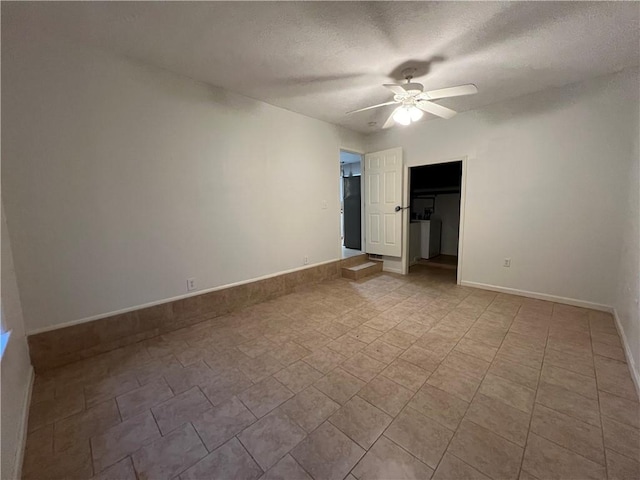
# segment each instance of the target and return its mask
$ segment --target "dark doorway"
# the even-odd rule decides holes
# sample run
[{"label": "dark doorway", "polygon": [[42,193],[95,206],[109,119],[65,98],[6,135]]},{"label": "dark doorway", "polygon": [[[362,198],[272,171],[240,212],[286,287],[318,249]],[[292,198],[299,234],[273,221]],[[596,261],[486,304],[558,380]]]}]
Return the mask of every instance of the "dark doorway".
[{"label": "dark doorway", "polygon": [[361,163],[362,155],[345,151],[340,151],[340,170],[341,210],[342,216],[341,220],[343,256],[347,256],[360,253],[362,246],[361,238],[362,240],[361,225],[362,217],[361,184]]},{"label": "dark doorway", "polygon": [[462,161],[451,162],[410,168],[410,202],[411,206],[409,232],[409,266],[418,264],[433,267],[456,270],[458,261],[462,167]]},{"label": "dark doorway", "polygon": [[343,217],[344,225],[344,246],[347,248],[361,250],[361,176],[351,176],[349,177],[343,177],[344,207],[344,213]]}]

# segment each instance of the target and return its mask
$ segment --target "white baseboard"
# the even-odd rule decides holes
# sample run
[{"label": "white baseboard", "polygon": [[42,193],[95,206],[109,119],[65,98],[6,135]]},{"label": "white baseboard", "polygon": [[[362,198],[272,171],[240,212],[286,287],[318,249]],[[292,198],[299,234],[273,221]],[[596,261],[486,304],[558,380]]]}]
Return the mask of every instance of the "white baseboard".
[{"label": "white baseboard", "polygon": [[294,268],[236,282],[205,289],[199,290],[186,294],[180,295],[121,309],[110,311],[100,314],[45,327],[32,329],[27,332],[27,336],[34,335],[63,328],[93,321],[143,309],[188,298],[197,296],[233,287],[247,284],[303,270],[336,262],[341,262],[341,258],[316,263]]},{"label": "white baseboard", "polygon": [[23,402],[21,427],[18,433],[17,444],[17,448],[15,454],[13,476],[7,477],[19,479],[22,478],[22,466],[23,464],[26,445],[28,426],[29,410],[35,376],[33,367],[30,367],[29,379],[28,386],[25,393]]},{"label": "white baseboard", "polygon": [[627,338],[621,324],[619,317],[615,308],[613,308],[613,314],[615,322],[616,327],[619,335],[622,341],[623,347],[632,379],[635,385],[638,396],[640,399],[640,373],[632,355]]},{"label": "white baseboard", "polygon": [[462,281],[459,283],[463,286],[467,286],[476,288],[526,297],[536,299],[543,300],[591,309],[613,313],[613,308],[608,305],[600,304],[566,297],[562,297],[543,293],[533,292],[510,288],[486,284],[467,281]]},{"label": "white baseboard", "polygon": [[383,271],[386,272],[392,273],[401,274],[403,273],[401,268],[395,268],[384,266],[383,267]]},{"label": "white baseboard", "polygon": [[625,355],[632,379],[640,399],[640,372],[631,353],[628,341],[615,308],[607,305],[590,302],[576,299],[520,290],[511,288],[466,281],[461,281],[460,285],[503,293],[505,293],[543,300],[607,312],[613,315],[617,330],[622,342]]}]

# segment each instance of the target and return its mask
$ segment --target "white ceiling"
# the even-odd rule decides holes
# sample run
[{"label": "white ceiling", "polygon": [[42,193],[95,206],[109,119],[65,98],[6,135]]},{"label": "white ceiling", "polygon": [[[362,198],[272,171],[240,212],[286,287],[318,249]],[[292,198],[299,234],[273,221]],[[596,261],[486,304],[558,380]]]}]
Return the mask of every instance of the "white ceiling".
[{"label": "white ceiling", "polygon": [[2,2],[2,38],[15,33],[34,35],[40,30],[90,43],[280,107],[363,132],[378,130],[393,106],[346,116],[346,111],[390,100],[392,95],[380,84],[400,79],[399,71],[408,66],[419,68],[417,78],[428,90],[474,82],[481,92],[474,96],[440,100],[441,104],[464,111],[553,86],[557,86],[639,65],[639,4],[635,2],[500,2],[478,3],[452,2],[110,2],[18,3]]}]

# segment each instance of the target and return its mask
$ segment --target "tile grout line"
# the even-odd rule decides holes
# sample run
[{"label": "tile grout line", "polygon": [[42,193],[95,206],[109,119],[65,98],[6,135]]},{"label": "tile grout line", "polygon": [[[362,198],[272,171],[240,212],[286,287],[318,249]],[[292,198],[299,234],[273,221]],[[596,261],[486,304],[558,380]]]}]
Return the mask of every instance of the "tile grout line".
[{"label": "tile grout line", "polygon": [[[386,432],[390,427],[393,422],[398,416],[408,408],[410,408],[415,411],[419,414],[424,416],[425,415],[420,412],[419,412],[409,405],[411,402],[428,381],[429,379],[433,374],[440,366],[444,361],[455,349],[455,348],[462,339],[477,321],[477,320],[482,314],[486,312],[487,309],[490,304],[479,314],[474,321],[474,323],[470,325],[464,333],[458,340],[456,343],[443,358],[438,364],[438,366],[431,372],[429,374],[425,380],[418,389],[414,392],[412,396],[409,400],[403,407],[400,411],[394,418],[392,422],[388,425],[378,438],[381,436],[384,436],[395,444],[397,445],[394,441],[387,436],[383,434],[387,433]],[[446,453],[450,444],[458,429],[459,425],[459,423],[457,428],[456,426],[456,430],[452,431],[453,433],[444,450],[443,453],[435,467],[432,469],[434,474],[435,473],[442,460],[442,459]],[[415,455],[408,451],[403,447],[399,445],[398,446],[401,448],[414,458],[431,468],[431,467],[421,460],[416,457],[415,456]],[[444,316],[433,325],[425,334],[429,333],[432,329],[442,322],[444,319],[448,314]],[[426,418],[428,418],[432,421],[434,421],[445,428],[451,431],[449,428],[443,425],[439,422],[429,417]],[[467,410],[466,408],[465,410],[465,414],[462,416],[466,415],[466,412],[471,403],[472,402],[468,402]],[[460,304],[464,299],[459,302],[456,306]],[[351,469],[356,468],[357,464]],[[437,300],[438,296],[433,300]],[[409,348],[411,347],[408,347],[405,351]],[[394,380],[390,379],[388,379],[392,381]],[[456,397],[458,396],[454,395],[452,395]],[[398,358],[400,357],[396,357],[396,359]],[[396,383],[397,385],[397,382],[393,382]],[[467,297],[469,296],[468,294]],[[391,327],[394,328],[396,327]],[[412,362],[407,362],[410,363]]]},{"label": "tile grout line", "polygon": [[[438,463],[438,468],[442,460],[447,452],[456,434],[459,430],[460,426],[462,422],[465,418],[467,413],[481,386],[494,361],[502,345],[517,314],[521,307],[520,305],[517,312],[514,315],[511,320],[509,324],[509,329],[507,329],[505,334],[491,361],[487,370],[483,375],[470,401],[469,401],[464,413],[462,416],[460,421],[454,432],[454,434],[449,441],[445,449],[443,454]],[[497,294],[493,301],[487,305],[483,311],[476,319],[472,325],[465,331],[465,333],[452,349],[442,361],[441,363],[453,352],[460,341],[473,326],[477,321],[488,309],[490,305],[494,302],[498,295]],[[499,436],[500,438],[504,438],[492,430],[486,429],[494,434]],[[471,465],[469,465],[473,468],[479,471],[481,471],[475,467]],[[468,465],[468,463],[461,459],[460,460],[464,463]],[[470,420],[466,421],[476,424]],[[523,457],[524,455],[524,448],[523,450]],[[484,343],[483,341],[478,343]],[[518,471],[518,475],[521,473]],[[478,357],[473,356],[477,359]],[[453,455],[457,458],[459,457]],[[504,439],[508,441],[510,440]],[[484,428],[486,427],[481,427]],[[435,469],[434,472],[435,474]],[[483,473],[485,472],[480,472]]]},{"label": "tile grout line", "polygon": [[[435,474],[442,461],[442,460],[446,454],[453,439],[458,431],[459,428],[462,421],[468,410],[474,397],[475,397],[475,393],[474,391],[474,395],[472,398],[468,403],[465,409],[465,411],[457,425],[455,430],[454,430],[452,435],[443,451],[443,454],[442,454],[433,470]],[[423,385],[427,383],[429,379],[442,364],[455,348],[458,344],[463,337],[464,339],[464,334],[456,343],[456,344],[447,354],[441,361],[438,365],[438,366],[429,376]],[[446,392],[453,396],[457,398],[460,398],[456,395],[454,395],[448,392]],[[476,393],[478,388],[479,390],[480,383],[476,389]],[[434,420],[437,423],[441,425],[441,423]],[[414,394],[414,396],[410,401],[416,396]],[[410,408],[409,406],[407,403],[407,407]],[[482,380],[480,380],[481,384]],[[470,326],[469,329],[471,328]],[[466,330],[465,333],[466,335]]]},{"label": "tile grout line", "polygon": [[386,412],[372,404],[365,399],[359,396],[358,392],[352,396],[345,404],[352,400],[353,398],[357,397],[361,400],[365,402],[372,407],[380,411],[384,414],[392,418],[392,420],[389,424],[376,438],[370,447],[364,447],[347,433],[341,430],[339,426],[334,424],[330,419],[333,415],[341,409],[339,409],[332,413],[324,422],[328,422],[346,436],[357,445],[363,449],[365,453],[359,460],[364,457],[373,446],[384,433],[388,427],[393,421],[395,418],[390,415]]},{"label": "tile grout line", "polygon": [[[242,441],[239,436],[241,432],[239,432],[214,450],[214,451],[228,443],[231,440],[235,438],[240,444],[244,450],[251,458],[258,467],[262,472],[264,474],[270,469],[264,470],[255,457],[252,454],[249,449]],[[290,452],[287,452],[274,463],[270,468],[271,468],[281,460],[285,456]],[[243,431],[247,429],[243,429]]]},{"label": "tile grout line", "polygon": [[[182,425],[191,425],[191,427],[199,438],[199,440],[207,453],[202,457],[198,459],[183,469],[177,474],[171,478],[177,479],[179,476],[211,454],[194,425],[193,425],[192,421],[186,423]],[[175,429],[168,433],[168,434],[174,431],[181,427],[176,427]]]},{"label": "tile grout line", "polygon": [[[431,466],[430,466],[418,458],[412,453],[405,449],[403,446],[399,445],[390,438],[384,434],[386,433],[386,432],[391,426],[398,417],[403,412],[408,408],[412,408],[409,405],[413,399],[417,394],[421,388],[425,385],[435,370],[437,370],[437,366],[432,372],[430,372],[425,380],[421,385],[416,391],[412,392],[413,394],[410,399],[406,402],[402,409],[398,412],[398,414],[394,416],[392,421],[383,431],[377,438],[373,445],[372,446],[379,440],[379,438],[383,436],[396,445],[408,454],[413,458],[427,466],[427,467],[431,469]],[[349,473],[353,475],[353,471],[358,465],[362,459],[367,454],[365,453],[359,460],[352,468]],[[443,316],[443,318],[437,321],[425,334],[429,332],[432,328],[438,325],[444,318]],[[392,379],[385,376],[384,378],[386,378],[396,384],[405,388],[407,388],[402,385],[401,385]],[[392,361],[389,365],[398,359],[402,354],[401,354],[396,357]],[[436,464],[436,468],[432,468],[434,474],[436,472],[437,466]],[[444,357],[438,365],[438,366],[444,361]],[[403,350],[405,351],[409,348],[411,348],[412,347],[408,347],[408,348]],[[451,349],[452,352],[455,347],[455,346]],[[368,453],[370,449],[365,450]],[[423,368],[417,365],[416,365],[417,367],[421,368]],[[416,412],[421,415],[423,415],[419,412]],[[414,364],[410,362],[407,363],[411,363],[413,366]],[[386,343],[382,339],[383,343]],[[411,345],[413,346],[416,343],[414,342],[415,343]],[[441,423],[437,422],[435,422],[439,424]],[[453,433],[455,434],[455,430]],[[446,449],[445,447],[445,451],[446,453]],[[378,374],[381,375],[381,373]],[[438,298],[437,296],[436,299]],[[394,328],[396,327],[391,327]],[[447,447],[448,449],[448,444]],[[444,457],[444,452],[443,455]]]},{"label": "tile grout line", "polygon": [[[411,401],[426,382],[430,376],[432,372],[427,376],[427,378],[415,392],[412,392],[413,394],[409,400],[405,404],[401,410],[393,417],[390,423],[382,432],[376,439],[376,440],[369,449],[365,449],[365,453],[351,469],[347,475],[351,474],[355,477],[353,471],[359,464],[376,442],[383,436],[390,441],[395,445],[396,445],[408,454],[413,458],[422,463],[431,469],[431,467],[421,460],[417,458],[414,454],[405,449],[403,446],[399,445],[390,438],[385,435],[386,432],[394,422],[401,413],[407,408],[409,408],[409,404]],[[382,376],[395,384],[407,388],[403,386],[392,379],[385,376]],[[387,365],[387,367],[394,362],[399,358],[401,354],[393,358],[392,362]],[[374,379],[375,378],[380,375],[382,375],[381,371]],[[432,469],[434,473],[435,473],[435,469]],[[384,340],[383,343],[387,343]],[[356,393],[354,396],[358,395]],[[410,391],[412,390],[406,389]],[[403,350],[406,351],[407,349]],[[422,367],[417,366],[420,368]],[[366,401],[365,399],[362,400]],[[396,327],[391,327],[394,328]],[[407,362],[410,363],[412,362]]]},{"label": "tile grout line", "polygon": [[[536,390],[535,394],[527,431],[527,435],[523,449],[523,453],[520,465],[519,475],[522,473],[530,435],[531,435],[531,426],[535,410],[535,406],[537,402],[537,400],[544,364],[549,337],[550,326],[547,330],[547,334],[545,340],[545,345],[543,353],[542,360],[540,367],[538,371],[538,376]],[[554,307],[552,305],[551,319],[553,316],[553,311]]]},{"label": "tile grout line", "polygon": [[135,468],[135,466],[133,462],[133,459],[131,455],[128,455],[128,456],[124,458],[128,458],[130,461],[132,470],[133,470],[136,480],[141,480],[139,475]]},{"label": "tile grout line", "polygon": [[[546,437],[537,434],[529,430],[529,433],[533,433],[539,436],[550,443],[554,444],[558,447],[568,451],[590,462],[601,466],[605,468],[606,473],[608,469],[606,462],[606,448],[604,445],[604,432],[603,435],[603,451],[605,458],[605,464],[603,465],[596,461],[566,446],[560,445],[555,441]],[[595,426],[581,419],[568,414],[557,410],[547,406],[541,403],[538,403],[548,409],[560,414],[567,416],[581,423],[591,426],[595,427]],[[600,419],[600,424],[601,430],[603,429],[602,420],[602,415],[599,407],[598,412]],[[593,400],[579,394],[579,393],[572,390],[567,389],[567,390],[590,400]],[[536,400],[534,405],[538,404],[537,399],[537,390],[536,392]],[[547,346],[545,344],[545,356]],[[598,396],[598,407],[599,405],[599,394]],[[528,445],[528,439],[529,435],[528,433],[527,440]],[[591,356],[594,356],[593,352]],[[540,372],[543,370],[541,368]]]},{"label": "tile grout line", "polygon": [[[594,360],[594,371],[596,387],[596,391],[598,406],[598,410],[600,422],[600,429],[602,436],[602,443],[605,465],[604,465],[607,478],[610,476],[609,469],[609,465],[606,445],[605,442],[604,424],[602,420],[602,410],[600,402],[600,392],[597,371],[595,367],[595,358]],[[589,321],[590,346],[592,351],[592,358],[593,356],[593,339],[591,335],[591,322]]]},{"label": "tile grout line", "polygon": [[[456,347],[459,343],[473,327],[477,322],[477,319],[481,317],[487,310],[491,304],[492,302],[491,302],[476,318],[472,324],[466,329],[464,333],[456,343],[454,346],[440,362],[435,370],[429,375],[425,381],[421,386],[414,394],[401,411],[400,413],[406,409],[407,408],[412,408],[409,404],[417,394],[420,389],[424,387],[428,380],[431,376],[442,364],[451,354],[453,352],[454,352]],[[487,370],[487,372],[485,372],[480,380],[480,384],[474,393],[474,394],[472,398],[468,403],[467,407],[465,410],[465,412],[462,417],[463,419],[472,403],[479,389],[479,387],[489,371],[494,362],[498,352],[499,351],[501,346],[510,330],[510,328],[506,331],[506,332],[500,344],[501,345],[497,347],[496,355],[495,353],[494,356],[491,362],[489,362],[489,366]],[[459,426],[459,423],[455,431],[453,431],[454,435],[452,436],[445,449],[444,453],[445,453],[446,453],[450,444],[453,439],[453,437],[458,430]],[[512,441],[503,437],[492,430],[488,430],[490,431],[494,434],[497,435],[507,441],[511,443],[513,443]],[[430,330],[424,333],[427,333],[432,330],[432,328],[436,327],[446,316],[441,319],[429,329]],[[514,323],[513,322],[517,316],[518,312],[515,313],[509,325],[510,326]],[[437,469],[437,468],[444,457],[444,454],[443,455],[438,462],[438,464],[434,470],[434,473]],[[542,364],[541,366],[538,370],[538,378],[539,380],[541,370],[542,368]],[[530,414],[529,421],[530,422],[533,415],[533,407],[532,410]],[[524,456],[524,451],[525,451],[524,447],[520,447],[520,445],[514,444],[523,449],[523,458]],[[522,308],[521,304],[518,309],[518,311]],[[387,429],[386,428],[381,436],[385,434],[384,433]],[[484,342],[479,341],[479,343],[483,343],[484,345]],[[463,301],[465,300],[460,301],[458,305]],[[435,422],[437,423],[441,425],[440,422]],[[521,465],[522,463],[522,458],[521,460]],[[465,463],[466,464],[467,463],[463,461],[463,463]],[[385,438],[389,438],[387,437],[385,436]],[[470,421],[471,423],[471,420],[467,420]],[[546,338],[545,341],[546,343]]]},{"label": "tile grout line", "polygon": [[[425,380],[416,391],[412,392],[411,398],[407,401],[405,405],[400,411],[397,415],[393,416],[389,415],[393,418],[392,419],[391,423],[393,423],[394,419],[398,417],[402,412],[409,408],[410,408],[409,403],[415,398],[417,394],[425,385],[432,376],[435,371],[451,356],[460,342],[464,339],[466,334],[477,325],[479,317],[483,315],[484,313],[488,311],[489,306],[496,300],[494,296],[494,300],[485,307],[479,315],[475,317],[474,321],[470,325],[464,332],[461,337],[457,340],[455,344],[439,362],[434,370],[428,373]],[[268,339],[268,337],[265,337],[267,329],[265,330],[266,326],[272,318],[265,318],[264,321],[260,319],[256,319],[257,317],[253,314],[252,319],[244,321],[238,325],[247,326],[246,333],[243,329],[242,335],[244,335],[244,340],[240,344],[248,343],[258,338],[264,337]],[[509,333],[512,326],[519,312],[522,308],[524,304],[520,304],[518,310],[514,316],[511,320],[509,327],[506,331],[504,336],[492,359],[486,372],[482,375],[479,381],[479,385],[476,389],[468,404],[464,414],[463,413],[462,420],[468,412],[469,408],[474,400],[477,396],[479,389],[483,382],[486,378],[486,376],[489,371],[496,363],[497,354],[502,346],[504,342],[506,337]],[[328,318],[324,319],[320,322],[321,321],[315,321],[307,327],[305,328],[316,330],[320,335],[324,334],[317,329],[322,327],[320,325],[329,325],[334,322],[339,321],[342,316],[352,313],[356,310],[356,307],[352,307],[347,310],[339,312],[335,312],[332,310],[334,314],[335,318]],[[545,341],[545,346],[543,356],[543,360],[538,370],[538,380],[536,390],[536,395],[534,398],[534,408],[536,404],[536,400],[538,393],[538,388],[539,388],[542,376],[542,371],[546,363],[545,360],[547,350],[548,352],[549,333],[547,330],[547,335]],[[405,301],[414,297],[419,292],[413,293],[403,294],[402,299],[392,305],[382,312],[387,311],[394,308]],[[393,283],[393,289],[381,297],[378,298],[383,298],[392,295],[396,292],[400,291],[404,286],[412,284],[408,282],[401,284]],[[225,320],[218,323],[214,329],[214,331],[218,331],[223,329],[225,330],[229,329],[233,327],[232,322],[231,324],[229,320]],[[342,363],[346,362],[350,358],[359,353],[362,353],[362,350],[358,350],[358,351],[346,357],[346,359],[341,363],[333,365],[331,369],[327,373],[319,372],[324,376],[329,374],[336,369],[341,367]],[[531,433],[531,427],[533,415],[533,409],[529,419],[529,424],[527,432],[527,441],[523,450],[523,457],[521,460],[521,464],[520,471],[522,471],[522,467],[524,459],[524,451],[525,453],[528,442],[529,437]],[[599,416],[601,421],[600,425],[602,431],[603,427],[602,418],[603,417],[600,406],[600,393],[599,384],[597,380],[597,374],[596,376],[596,389],[598,396],[598,400]],[[389,368],[387,367],[400,359],[401,355],[414,345],[416,345],[414,341],[409,347],[405,348],[401,348],[402,352],[397,356],[388,364],[385,363],[385,368]],[[391,330],[396,329],[399,324],[405,320],[401,320],[398,324],[396,324],[389,329],[382,332],[378,338],[373,341],[378,340],[388,332]],[[120,423],[124,422],[123,421],[119,406],[116,399],[118,397],[113,397],[117,407]],[[442,323],[444,317],[443,317],[428,329],[423,335],[430,331],[438,325]],[[439,288],[439,296],[447,295],[448,290],[443,288]],[[351,329],[343,335],[345,335],[352,331],[356,328],[358,328],[369,320],[367,320],[356,327],[349,327],[349,325],[344,325]],[[596,355],[593,352],[593,337],[590,337],[591,356],[592,358]],[[287,364],[280,362],[282,366],[279,371],[289,368],[292,364]],[[83,399],[84,401],[84,408],[80,413],[87,411],[87,407],[86,394]],[[404,451],[413,458],[417,458],[414,455],[407,451],[402,447],[398,445],[398,449],[399,448]],[[365,453],[359,460],[356,464],[356,467],[362,459],[371,449],[364,449]],[[385,429],[376,439],[373,444],[379,440],[381,436],[384,436],[387,429]],[[299,315],[295,316],[288,316],[289,319],[296,322]],[[311,368],[316,368],[306,362],[301,358],[296,361],[302,361]],[[159,431],[159,427],[157,419],[152,411],[152,415],[157,426]],[[464,296],[463,299],[458,302],[454,307],[449,307],[454,309],[458,306],[464,301]],[[394,380],[385,376],[382,376],[390,381],[395,384],[400,385]],[[110,367],[108,376],[115,376],[114,372]],[[451,439],[447,444],[447,446],[444,451],[443,456],[447,451],[451,442]],[[283,405],[281,404],[274,409],[267,413],[267,415],[279,408]],[[454,437],[457,432],[458,432],[460,423],[453,432]],[[393,344],[389,344],[386,340],[380,340],[384,344],[393,346]],[[441,456],[437,466],[433,471],[435,472],[441,462],[442,458]],[[366,305],[368,301],[363,301],[357,305]],[[421,369],[420,365],[416,365],[412,362],[408,362],[408,363],[417,367]],[[274,372],[267,376],[267,378],[270,376],[275,378],[274,375],[278,372]],[[292,342],[301,348],[307,348],[295,342]],[[178,360],[179,364],[185,369],[185,364]],[[489,429],[489,431],[502,438],[505,438],[500,435],[496,433]],[[198,437],[204,446],[204,443],[196,429]],[[351,398],[356,396],[360,397],[359,393],[362,389],[357,392]],[[560,448],[567,448],[556,444],[552,441],[549,442],[556,445]],[[136,382],[139,386],[141,384],[136,375]],[[564,367],[556,367],[564,371],[572,371],[562,368]],[[420,286],[426,288],[429,284],[421,284]],[[574,393],[583,397],[583,395],[577,392],[573,392],[573,390],[570,390]],[[583,456],[580,454],[578,454],[570,449],[567,449],[579,456]],[[392,440],[385,436],[385,437],[395,445],[397,445]],[[53,423],[54,434],[55,436],[55,427],[56,422]],[[498,377],[503,378],[510,381],[510,379],[498,375]],[[365,386],[373,381],[371,380],[368,382],[364,382]],[[305,387],[305,390],[314,384],[313,383]],[[175,398],[175,394],[174,390],[170,386],[172,392]],[[321,424],[329,421],[327,417]],[[375,378],[381,374],[381,372],[377,372]],[[256,419],[251,425],[256,423],[260,419]],[[589,330],[591,334],[591,325],[589,322]],[[294,392],[292,399],[298,394]],[[394,296],[394,300],[397,300],[398,296]],[[92,457],[91,445],[90,446],[90,453]],[[284,456],[288,455],[290,452],[289,450]],[[310,434],[305,433],[305,438]],[[603,448],[605,449],[605,456],[606,454],[606,449],[603,444]],[[321,300],[313,300],[313,302],[317,302]],[[451,313],[451,310],[448,310],[447,314]],[[329,343],[336,340],[331,337],[329,337],[333,339]],[[514,363],[520,366],[520,363],[516,362]],[[575,372],[571,372],[578,375],[582,375]],[[251,384],[253,385],[257,384],[252,381]],[[238,433],[234,436],[238,437],[240,433]],[[247,451],[253,459],[253,457],[247,449]],[[366,355],[366,353],[362,354],[368,357],[366,358],[371,358]],[[204,363],[210,368],[207,362]],[[189,343],[186,343],[187,347],[189,347]],[[214,348],[206,347],[210,350]],[[193,422],[191,424],[195,431],[195,427],[193,427]],[[504,440],[514,443],[507,439],[506,439]],[[362,400],[369,403],[366,399]],[[484,344],[483,340],[479,342]],[[148,345],[146,348],[148,354]],[[441,390],[436,387],[432,387],[439,390]],[[459,460],[462,462],[466,464],[463,460]],[[369,345],[373,342],[371,342],[366,344]],[[370,291],[374,291],[377,289],[373,289]],[[380,312],[377,316],[381,316]],[[219,350],[216,348],[216,353]],[[466,375],[466,372],[460,372],[463,373]],[[248,428],[250,425],[249,425],[244,428]],[[409,292],[413,290],[413,289],[407,291]],[[206,397],[208,401],[208,396],[207,398],[205,394],[205,399]],[[205,444],[205,450],[209,451],[207,450]],[[243,444],[243,449],[244,447],[246,451],[246,446],[245,448]],[[131,458],[128,456],[124,458]],[[469,294],[465,297],[468,298]],[[416,337],[420,338],[421,335]],[[349,296],[345,296],[346,299]],[[294,365],[297,362],[293,362]],[[199,385],[196,385],[199,389]],[[251,389],[251,386],[247,387]],[[575,420],[583,421],[579,419]],[[295,463],[299,465],[297,461]],[[374,296],[370,298],[375,298]],[[584,398],[589,398],[588,396]],[[623,396],[619,398],[624,398]],[[347,435],[348,439],[350,437]],[[354,441],[356,444],[358,443]],[[304,468],[300,467],[304,470]],[[313,354],[314,352],[310,353]],[[355,293],[358,294],[358,292]],[[93,462],[92,465],[93,468]],[[490,326],[492,325],[487,325]],[[187,328],[189,327],[184,327]],[[408,332],[403,332],[406,333]],[[413,334],[408,334],[411,335]],[[475,340],[478,341],[480,340]],[[166,383],[166,378],[165,381]],[[517,383],[519,382],[514,382]],[[211,407],[214,408],[216,407]],[[453,435],[452,438],[453,440]],[[238,440],[239,442],[239,437]],[[282,459],[278,460],[279,461]],[[415,459],[418,460],[420,459]],[[605,461],[606,463],[606,458]]]}]

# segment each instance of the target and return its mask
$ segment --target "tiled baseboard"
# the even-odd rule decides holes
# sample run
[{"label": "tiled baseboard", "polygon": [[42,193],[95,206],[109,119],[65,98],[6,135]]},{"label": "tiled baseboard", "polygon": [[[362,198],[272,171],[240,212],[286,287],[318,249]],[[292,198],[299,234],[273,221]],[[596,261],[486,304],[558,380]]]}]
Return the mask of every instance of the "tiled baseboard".
[{"label": "tiled baseboard", "polygon": [[343,266],[350,266],[360,262],[367,256],[363,255],[319,265],[198,295],[100,319],[77,324],[28,336],[31,361],[36,373],[68,364],[135,343],[246,307],[290,293],[303,286],[339,277]]},{"label": "tiled baseboard", "polygon": [[613,311],[613,315],[619,336],[622,342],[622,345],[630,372],[633,381],[640,399],[640,370],[636,364],[633,356],[631,350],[626,333],[624,330],[616,309],[614,307]]}]

